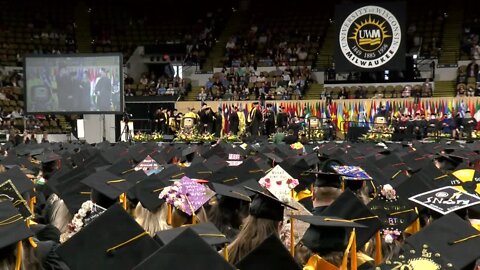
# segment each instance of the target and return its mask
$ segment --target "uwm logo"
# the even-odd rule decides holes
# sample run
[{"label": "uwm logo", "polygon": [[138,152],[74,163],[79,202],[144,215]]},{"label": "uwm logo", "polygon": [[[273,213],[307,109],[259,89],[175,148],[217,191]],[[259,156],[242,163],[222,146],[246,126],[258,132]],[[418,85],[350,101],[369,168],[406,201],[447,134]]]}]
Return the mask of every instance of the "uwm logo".
[{"label": "uwm logo", "polygon": [[365,6],[354,11],[349,15],[345,19],[340,27],[339,44],[344,57],[351,63],[359,67],[366,68],[376,68],[385,64],[394,57],[401,45],[401,31],[399,22],[391,12],[379,6]]},{"label": "uwm logo", "polygon": [[381,35],[380,30],[376,29],[378,30],[363,30],[359,32],[359,45],[376,45],[381,43]]}]

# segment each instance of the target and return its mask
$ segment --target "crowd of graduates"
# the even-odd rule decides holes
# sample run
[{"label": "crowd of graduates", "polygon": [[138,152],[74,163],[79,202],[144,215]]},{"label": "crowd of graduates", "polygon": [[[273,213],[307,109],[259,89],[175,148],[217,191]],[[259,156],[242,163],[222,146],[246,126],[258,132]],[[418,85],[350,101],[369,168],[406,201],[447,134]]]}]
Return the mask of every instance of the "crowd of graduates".
[{"label": "crowd of graduates", "polygon": [[[237,145],[221,142],[203,145],[154,143],[150,142],[133,144],[104,142],[92,145],[80,142],[62,143],[18,144],[8,143],[1,146],[0,171],[0,269],[69,269],[241,269],[303,269],[312,270],[335,269],[456,269],[478,270],[480,255],[480,209],[474,200],[479,193],[480,144],[455,141],[436,143],[413,142],[388,144],[333,142],[317,144],[272,144],[259,139],[256,143]],[[461,206],[446,213],[431,205],[417,203],[408,198],[431,191],[437,199],[445,199],[444,193],[435,190],[453,185],[459,191],[447,200],[450,208],[460,196],[472,196],[472,202],[462,201]]]}]

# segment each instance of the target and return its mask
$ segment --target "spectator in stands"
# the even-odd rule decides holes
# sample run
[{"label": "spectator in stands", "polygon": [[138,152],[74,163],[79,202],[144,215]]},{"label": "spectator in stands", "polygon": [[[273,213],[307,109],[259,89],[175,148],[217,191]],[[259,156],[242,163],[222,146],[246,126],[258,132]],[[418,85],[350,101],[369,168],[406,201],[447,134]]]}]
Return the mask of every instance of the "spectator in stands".
[{"label": "spectator in stands", "polygon": [[176,94],[177,92],[175,88],[174,88],[172,83],[170,83],[168,88],[166,89],[166,93],[164,94],[168,95],[172,95],[172,96]]},{"label": "spectator in stands", "polygon": [[467,96],[472,97],[473,97],[475,92],[474,88],[470,85],[469,87],[468,85],[467,94],[466,92]]},{"label": "spectator in stands", "polygon": [[134,79],[130,76],[128,74],[124,81],[125,85],[132,85],[134,83]]},{"label": "spectator in stands", "polygon": [[455,96],[460,97],[464,97],[466,95],[465,86],[464,84],[459,84],[457,87],[457,95]]},{"label": "spectator in stands", "polygon": [[338,94],[337,100],[338,99],[348,99],[349,95],[348,91],[347,91],[346,87],[343,87],[339,93]]},{"label": "spectator in stands", "polygon": [[479,41],[475,42],[473,46],[471,48],[471,57],[473,60],[477,60],[480,59],[480,44],[479,46],[478,42]]},{"label": "spectator in stands", "polygon": [[429,97],[431,97],[433,93],[432,89],[432,85],[429,78],[428,77],[424,83],[423,82],[422,89],[422,96]]},{"label": "spectator in stands", "polygon": [[304,47],[301,47],[297,50],[297,54],[298,60],[303,61],[307,59],[308,55],[308,54]]},{"label": "spectator in stands", "polygon": [[468,64],[467,67],[466,71],[468,79],[469,78],[476,78],[479,71],[479,67],[475,59],[472,59],[471,63]]},{"label": "spectator in stands", "polygon": [[403,98],[407,98],[411,97],[411,95],[412,87],[408,85],[406,87],[405,85],[401,94],[402,99]]},{"label": "spectator in stands", "polygon": [[165,95],[167,90],[165,87],[164,83],[163,82],[158,86],[157,91],[157,95],[162,96],[160,95]]},{"label": "spectator in stands", "polygon": [[15,119],[22,118],[23,116],[23,112],[22,108],[18,107],[14,109],[11,114],[11,118]]},{"label": "spectator in stands", "polygon": [[131,84],[128,84],[126,85],[125,96],[134,96],[133,89],[132,91]]},{"label": "spectator in stands", "polygon": [[139,83],[142,85],[146,85],[144,86],[148,85],[148,79],[146,75],[147,74],[143,74],[139,81]]},{"label": "spectator in stands", "polygon": [[206,101],[207,99],[207,92],[206,94],[205,89],[203,86],[200,90],[200,92],[197,97],[197,101]]}]

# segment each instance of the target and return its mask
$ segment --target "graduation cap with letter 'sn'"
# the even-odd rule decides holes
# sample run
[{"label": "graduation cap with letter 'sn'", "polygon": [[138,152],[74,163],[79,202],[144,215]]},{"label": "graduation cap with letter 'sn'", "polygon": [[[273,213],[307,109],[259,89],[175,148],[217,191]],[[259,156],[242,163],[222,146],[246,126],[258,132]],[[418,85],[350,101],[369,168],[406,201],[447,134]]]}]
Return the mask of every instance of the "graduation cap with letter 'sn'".
[{"label": "graduation cap with letter 'sn'", "polygon": [[113,205],[102,214],[56,249],[56,252],[61,258],[72,270],[89,269],[99,270],[108,269],[123,269],[127,270],[132,269],[138,264],[145,259],[159,248],[158,243],[146,232],[138,224],[120,205]]},{"label": "graduation cap with letter 'sn'", "polygon": [[161,248],[136,266],[133,270],[141,270],[158,269],[160,265],[162,269],[200,269],[223,270],[234,270],[235,268],[227,262],[206,242],[192,229],[187,227],[187,228],[165,246]]}]

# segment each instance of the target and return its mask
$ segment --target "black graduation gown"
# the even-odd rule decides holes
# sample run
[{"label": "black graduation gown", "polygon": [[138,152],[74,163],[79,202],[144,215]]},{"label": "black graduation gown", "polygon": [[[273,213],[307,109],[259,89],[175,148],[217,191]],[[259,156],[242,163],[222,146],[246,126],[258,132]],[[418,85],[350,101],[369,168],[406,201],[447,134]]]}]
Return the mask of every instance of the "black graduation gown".
[{"label": "black graduation gown", "polygon": [[110,79],[106,77],[101,77],[98,81],[95,87],[95,91],[98,95],[97,103],[99,111],[109,111],[111,110],[110,106],[112,97],[112,87]]},{"label": "black graduation gown", "polygon": [[285,112],[281,112],[277,114],[277,126],[279,127],[286,128],[288,124],[288,116]]},{"label": "black graduation gown", "polygon": [[431,119],[428,121],[427,128],[427,133],[433,133],[437,132],[440,128],[439,121],[436,119]]},{"label": "black graduation gown", "polygon": [[167,132],[167,127],[168,127],[167,123],[168,119],[166,113],[163,113],[163,112],[158,115],[159,130],[162,134],[166,134]]},{"label": "black graduation gown", "polygon": [[58,255],[55,251],[59,244],[52,241],[37,241],[37,247],[35,250],[35,254],[37,258],[42,264],[44,270],[68,270],[70,269],[67,265]]},{"label": "black graduation gown", "polygon": [[231,113],[229,117],[229,129],[232,134],[237,134],[239,130],[239,121],[238,113],[235,111]]},{"label": "black graduation gown", "polygon": [[462,124],[464,127],[464,132],[469,133],[470,133],[475,129],[477,122],[474,118],[470,117],[471,118],[464,118],[462,122]]},{"label": "black graduation gown", "polygon": [[252,136],[259,136],[260,126],[263,117],[262,116],[261,112],[257,109],[252,109],[254,110],[250,112],[251,116],[251,119],[250,128]]},{"label": "black graduation gown", "polygon": [[321,216],[323,211],[327,208],[329,207],[327,206],[320,206],[318,207],[314,207],[311,213],[315,216]]},{"label": "black graduation gown", "polygon": [[222,127],[223,117],[221,113],[216,113],[215,116],[215,137],[220,137],[222,129]]},{"label": "black graduation gown", "polygon": [[275,133],[275,115],[273,111],[271,110],[267,110],[266,117],[265,125],[267,136],[271,136],[269,135]]}]

